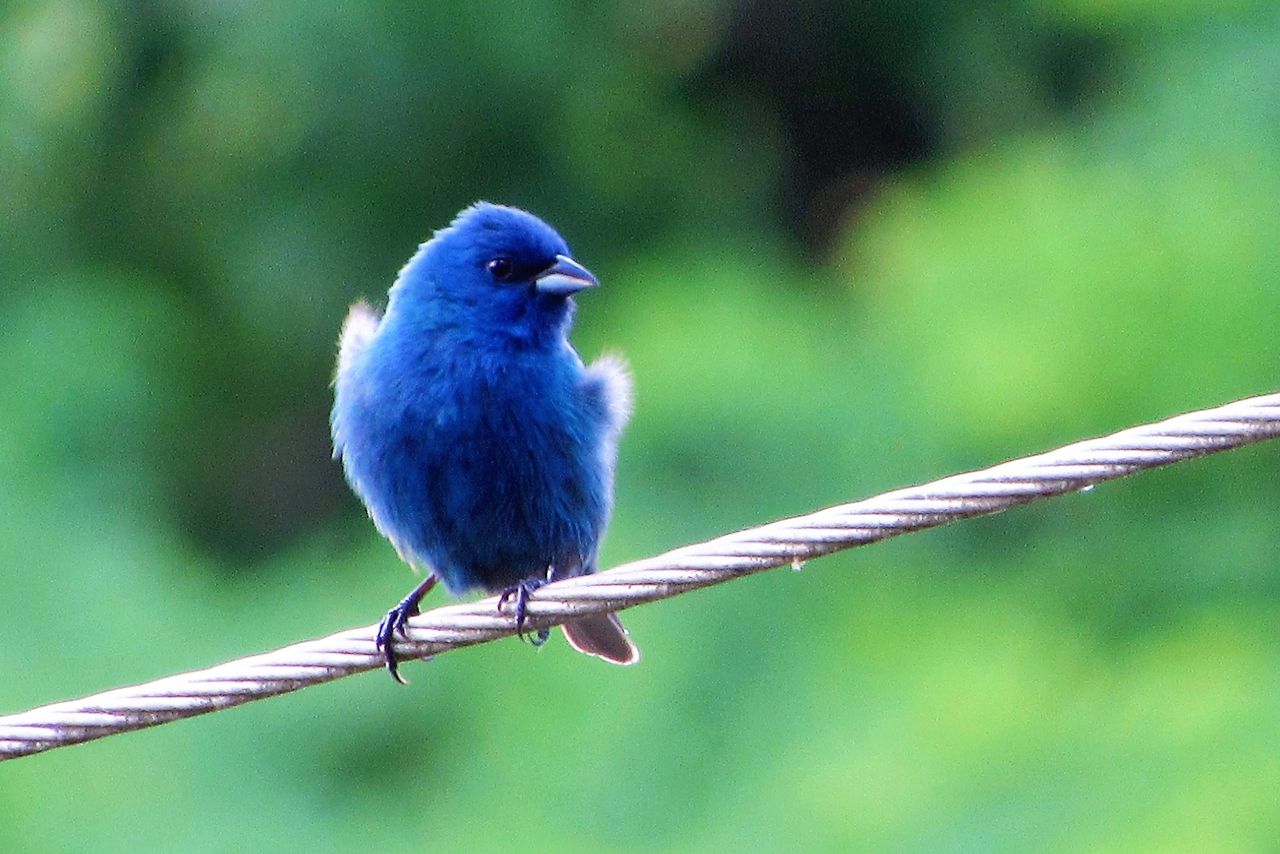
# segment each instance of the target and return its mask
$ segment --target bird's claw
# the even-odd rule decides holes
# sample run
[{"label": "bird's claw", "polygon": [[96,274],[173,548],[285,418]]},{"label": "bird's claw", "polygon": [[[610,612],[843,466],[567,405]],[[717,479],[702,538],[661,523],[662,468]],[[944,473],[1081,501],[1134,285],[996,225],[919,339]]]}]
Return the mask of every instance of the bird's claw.
[{"label": "bird's claw", "polygon": [[418,602],[411,597],[407,597],[387,612],[378,627],[375,638],[376,648],[384,654],[386,667],[391,676],[401,684],[408,684],[398,673],[398,663],[394,654],[394,636],[398,634],[407,640],[406,624],[410,618],[420,613]]},{"label": "bird's claw", "polygon": [[384,654],[386,666],[392,677],[401,684],[408,684],[399,674],[397,662],[394,656],[394,637],[397,633],[407,640],[408,636],[406,626],[409,619],[420,613],[419,605],[423,597],[432,590],[439,580],[438,576],[431,574],[387,613],[379,625],[375,637],[376,649]]},{"label": "bird's claw", "polygon": [[514,600],[514,616],[517,636],[535,646],[541,646],[549,637],[551,631],[547,628],[540,628],[532,636],[525,634],[524,627],[527,615],[527,603],[531,594],[546,584],[549,581],[537,577],[523,580],[505,589],[500,593],[498,601],[498,610],[500,614],[507,602]]}]

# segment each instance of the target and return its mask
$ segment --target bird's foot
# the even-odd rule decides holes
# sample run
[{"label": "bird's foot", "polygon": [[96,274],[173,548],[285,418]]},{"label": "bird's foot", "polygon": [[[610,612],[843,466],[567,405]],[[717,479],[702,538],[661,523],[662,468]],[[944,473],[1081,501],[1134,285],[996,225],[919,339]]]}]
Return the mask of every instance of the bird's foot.
[{"label": "bird's foot", "polygon": [[401,684],[408,684],[398,673],[398,663],[394,654],[394,636],[398,634],[407,640],[406,624],[410,618],[419,614],[421,599],[434,587],[438,580],[437,576],[431,575],[419,585],[387,613],[379,624],[375,637],[376,649],[384,654],[386,668],[394,679]]},{"label": "bird's foot", "polygon": [[399,634],[403,637],[407,637],[405,626],[410,618],[420,613],[418,603],[405,599],[388,611],[380,623],[376,635],[376,648],[383,653],[387,670],[394,679],[401,684],[408,684],[398,673],[398,664],[393,651],[394,635]]},{"label": "bird's foot", "polygon": [[549,570],[547,579],[535,578],[525,579],[503,590],[499,595],[498,608],[500,614],[508,601],[514,601],[514,616],[517,634],[523,640],[527,640],[535,646],[539,646],[546,642],[550,634],[549,628],[542,628],[530,636],[523,631],[527,613],[527,603],[531,594],[546,584],[551,578],[552,574]]}]

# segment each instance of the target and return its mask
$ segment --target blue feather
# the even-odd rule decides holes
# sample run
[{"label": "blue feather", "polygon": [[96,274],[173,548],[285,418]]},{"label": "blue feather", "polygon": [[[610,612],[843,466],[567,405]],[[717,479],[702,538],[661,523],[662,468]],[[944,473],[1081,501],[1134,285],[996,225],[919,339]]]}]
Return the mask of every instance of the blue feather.
[{"label": "blue feather", "polygon": [[[438,576],[454,595],[475,589],[500,592],[554,573],[559,578],[593,571],[611,511],[617,440],[630,412],[630,381],[623,361],[609,356],[586,368],[567,339],[574,308],[571,292],[595,285],[595,279],[574,261],[562,237],[535,216],[512,208],[479,202],[422,245],[391,287],[386,314],[379,319],[364,303],[354,306],[343,329],[332,417],[335,456],[341,457],[347,478],[377,526],[408,563]],[[634,647],[612,638],[613,655],[587,648],[602,657],[635,660]]]}]

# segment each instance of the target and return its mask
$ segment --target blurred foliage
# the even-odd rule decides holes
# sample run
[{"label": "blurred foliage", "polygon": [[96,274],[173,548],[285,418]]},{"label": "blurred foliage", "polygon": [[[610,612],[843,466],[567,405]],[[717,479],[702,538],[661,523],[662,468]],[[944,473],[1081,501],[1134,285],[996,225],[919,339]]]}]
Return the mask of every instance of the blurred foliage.
[{"label": "blurred foliage", "polygon": [[[364,517],[329,456],[326,422],[335,333],[349,301],[380,296],[415,245],[476,197],[523,205],[553,221],[607,286],[583,302],[575,341],[587,356],[614,347],[632,360],[640,405],[624,445],[607,563],[1274,387],[1280,360],[1280,16],[1271,2],[1035,2],[734,3],[284,4],[14,0],[0,9],[0,272],[0,596],[0,704],[8,711],[209,664],[375,619],[413,583]],[[512,641],[410,667],[407,690],[376,674],[206,718],[4,765],[0,780],[0,849],[8,852],[442,849],[471,851],[1262,850],[1280,837],[1280,589],[1277,448],[1259,447],[810,564],[634,611],[627,618],[646,660],[629,671],[600,667],[555,642],[537,653]]]}]

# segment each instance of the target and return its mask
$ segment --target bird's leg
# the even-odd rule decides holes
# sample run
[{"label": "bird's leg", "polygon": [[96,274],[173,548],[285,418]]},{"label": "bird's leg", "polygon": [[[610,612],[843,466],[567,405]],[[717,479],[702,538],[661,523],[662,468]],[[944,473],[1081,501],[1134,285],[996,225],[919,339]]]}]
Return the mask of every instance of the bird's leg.
[{"label": "bird's leg", "polygon": [[527,604],[530,595],[538,589],[555,579],[556,574],[554,566],[548,565],[544,578],[532,577],[521,581],[503,590],[499,597],[498,608],[500,613],[507,602],[514,599],[514,612],[517,634],[521,639],[529,640],[534,646],[540,646],[549,638],[550,629],[545,627],[540,629],[530,638],[525,635],[523,627],[526,618]]},{"label": "bird's leg", "polygon": [[379,625],[376,635],[376,648],[384,654],[386,666],[392,677],[401,684],[407,684],[398,672],[398,667],[394,652],[394,635],[398,633],[407,639],[405,626],[409,618],[420,613],[419,606],[422,599],[439,581],[438,576],[431,574],[417,586],[395,606],[389,610]]}]

